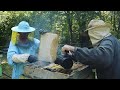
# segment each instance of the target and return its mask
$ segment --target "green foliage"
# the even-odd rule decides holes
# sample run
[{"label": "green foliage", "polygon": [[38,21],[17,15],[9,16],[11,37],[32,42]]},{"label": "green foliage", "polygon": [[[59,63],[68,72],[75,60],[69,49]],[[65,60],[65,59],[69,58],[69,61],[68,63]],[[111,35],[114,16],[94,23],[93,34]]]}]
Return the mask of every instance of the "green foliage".
[{"label": "green foliage", "polygon": [[32,26],[36,28],[35,35],[36,38],[40,39],[39,29],[47,30],[54,33],[59,33],[60,37],[60,43],[63,44],[67,44],[78,45],[82,43],[81,40],[81,35],[80,33],[84,32],[84,31],[87,27],[88,24],[91,19],[102,19],[107,22],[112,24],[111,25],[113,26],[112,30],[112,34],[116,36],[118,38],[120,38],[120,33],[119,35],[120,29],[120,12],[118,11],[4,11],[0,11],[0,46],[4,46],[10,41],[11,37],[11,28],[14,26],[18,25],[19,22],[23,20],[27,21],[31,24],[29,25]]},{"label": "green foliage", "polygon": [[[24,20],[29,22],[31,26],[36,28],[35,35],[36,38],[40,39],[39,29],[47,30],[54,33],[58,33],[60,37],[59,45],[57,55],[61,55],[61,47],[65,44],[69,44],[77,46],[82,46],[82,42],[83,43],[87,41],[81,40],[81,33],[83,33],[86,29],[88,24],[90,20],[95,19],[101,19],[108,23],[110,23],[112,27],[111,32],[113,35],[119,39],[120,39],[120,11],[0,11],[0,51],[4,47],[8,46],[11,39],[11,28],[17,25],[18,25],[19,22]],[[4,70],[5,71],[11,76],[12,68],[6,63],[1,66],[5,67]]]},{"label": "green foliage", "polygon": [[27,15],[26,16],[25,12],[21,12],[15,11],[17,12],[13,11],[7,11],[3,12],[0,12],[1,14],[2,19],[1,17],[0,28],[0,46],[6,47],[4,46],[7,44],[8,44],[11,38],[11,31],[12,33],[11,29],[12,27],[18,25],[18,23],[22,20],[30,21],[29,20],[29,19]]}]

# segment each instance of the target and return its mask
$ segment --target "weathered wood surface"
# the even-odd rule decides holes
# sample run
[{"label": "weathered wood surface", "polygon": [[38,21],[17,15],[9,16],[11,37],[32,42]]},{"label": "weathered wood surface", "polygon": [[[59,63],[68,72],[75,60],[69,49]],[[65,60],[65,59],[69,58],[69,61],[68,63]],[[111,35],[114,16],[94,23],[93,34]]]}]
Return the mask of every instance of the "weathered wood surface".
[{"label": "weathered wood surface", "polygon": [[74,64],[72,68],[72,72],[69,74],[67,74],[59,72],[54,72],[47,70],[46,70],[40,67],[42,66],[38,65],[32,64],[34,65],[29,65],[25,66],[24,71],[24,73],[21,77],[21,79],[84,79],[88,77],[91,71],[88,69],[88,66],[80,64],[76,65],[78,64]]},{"label": "weathered wood surface", "polygon": [[57,52],[58,45],[59,37],[57,34],[51,33],[46,33],[42,35],[41,34],[40,42],[40,46],[38,56],[38,60],[49,62],[54,62],[56,60]]}]

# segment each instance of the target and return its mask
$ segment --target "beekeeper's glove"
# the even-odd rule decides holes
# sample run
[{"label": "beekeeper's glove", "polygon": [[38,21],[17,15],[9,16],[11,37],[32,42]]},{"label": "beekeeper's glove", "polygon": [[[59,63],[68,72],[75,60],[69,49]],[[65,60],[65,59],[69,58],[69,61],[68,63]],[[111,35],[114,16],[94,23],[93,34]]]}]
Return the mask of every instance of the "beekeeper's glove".
[{"label": "beekeeper's glove", "polygon": [[34,55],[34,58],[33,55],[27,54],[15,54],[12,56],[12,60],[17,63],[23,63],[30,62],[31,63],[37,61],[37,59]]},{"label": "beekeeper's glove", "polygon": [[37,57],[33,55],[30,55],[28,58],[28,62],[32,63],[38,61]]}]

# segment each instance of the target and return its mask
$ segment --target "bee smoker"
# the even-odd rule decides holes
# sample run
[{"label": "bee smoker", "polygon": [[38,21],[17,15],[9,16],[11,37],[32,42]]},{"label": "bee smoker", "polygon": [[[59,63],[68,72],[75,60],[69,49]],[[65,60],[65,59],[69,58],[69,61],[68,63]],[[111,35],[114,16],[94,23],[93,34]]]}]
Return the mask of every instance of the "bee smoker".
[{"label": "bee smoker", "polygon": [[58,57],[57,58],[54,63],[60,65],[65,69],[71,69],[73,65],[73,59],[71,55],[68,55],[68,51],[67,50],[65,55],[61,55]]}]

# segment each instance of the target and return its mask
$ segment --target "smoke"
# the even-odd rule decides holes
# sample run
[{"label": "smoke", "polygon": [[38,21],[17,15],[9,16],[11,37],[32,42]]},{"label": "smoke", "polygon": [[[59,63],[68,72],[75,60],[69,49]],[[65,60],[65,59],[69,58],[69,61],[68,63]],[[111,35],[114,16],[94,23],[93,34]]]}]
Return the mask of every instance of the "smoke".
[{"label": "smoke", "polygon": [[39,31],[43,30],[48,31],[50,31],[49,24],[49,17],[48,19],[47,14],[43,13],[41,13],[35,12],[34,14],[33,12],[32,19],[32,23],[33,21],[32,26],[36,28],[35,34],[35,38],[40,39],[40,35]]}]

